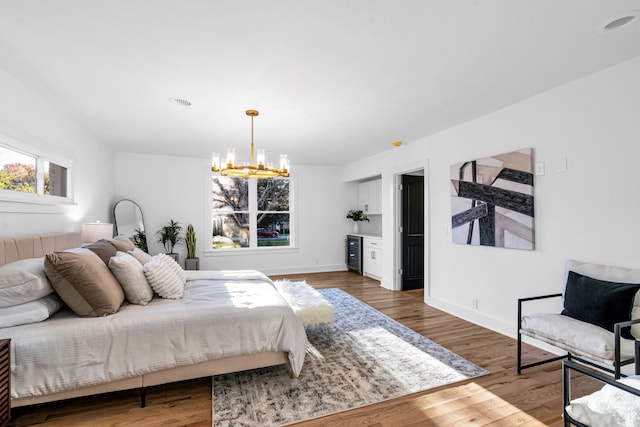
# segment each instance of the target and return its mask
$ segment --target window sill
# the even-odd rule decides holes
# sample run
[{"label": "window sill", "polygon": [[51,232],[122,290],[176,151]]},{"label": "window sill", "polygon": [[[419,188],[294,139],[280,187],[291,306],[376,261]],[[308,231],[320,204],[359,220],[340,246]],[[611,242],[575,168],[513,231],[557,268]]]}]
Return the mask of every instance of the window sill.
[{"label": "window sill", "polygon": [[289,246],[291,247],[283,247],[279,248],[275,247],[251,248],[218,249],[204,251],[203,255],[204,257],[227,256],[261,255],[275,255],[289,253],[294,253],[299,251],[298,247]]},{"label": "window sill", "polygon": [[77,203],[70,199],[66,198],[50,196],[26,195],[13,195],[7,196],[3,194],[0,197],[0,212],[15,213],[65,213],[69,208],[76,207]]}]

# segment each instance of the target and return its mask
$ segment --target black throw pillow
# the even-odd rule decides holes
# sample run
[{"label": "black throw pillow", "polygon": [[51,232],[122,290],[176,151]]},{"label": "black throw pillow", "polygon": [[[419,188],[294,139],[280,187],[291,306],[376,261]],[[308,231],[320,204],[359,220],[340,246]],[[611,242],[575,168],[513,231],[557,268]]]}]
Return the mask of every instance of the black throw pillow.
[{"label": "black throw pillow", "polygon": [[[636,293],[640,290],[640,284],[619,283],[600,280],[569,271],[564,298],[564,308],[561,314],[596,325],[613,332],[615,323],[631,320],[631,313]],[[633,339],[629,327],[622,329],[621,336],[628,339]]]}]

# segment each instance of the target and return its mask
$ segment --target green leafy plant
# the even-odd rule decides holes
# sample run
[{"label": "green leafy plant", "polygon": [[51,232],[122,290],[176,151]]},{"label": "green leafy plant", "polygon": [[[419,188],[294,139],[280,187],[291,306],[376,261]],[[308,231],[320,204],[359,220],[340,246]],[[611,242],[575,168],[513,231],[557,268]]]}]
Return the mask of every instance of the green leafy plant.
[{"label": "green leafy plant", "polygon": [[369,221],[369,218],[365,215],[364,214],[362,210],[351,210],[347,213],[346,218],[347,218],[357,222],[362,221]]},{"label": "green leafy plant", "polygon": [[160,237],[158,242],[162,243],[167,253],[173,253],[174,246],[178,245],[182,242],[183,238],[180,234],[182,231],[182,226],[177,222],[171,219],[170,219],[169,223],[161,228],[157,233]]},{"label": "green leafy plant", "polygon": [[196,248],[196,235],[192,224],[189,224],[185,235],[185,241],[187,248],[187,258],[190,259],[196,258],[195,254]]},{"label": "green leafy plant", "polygon": [[145,232],[139,229],[134,230],[135,234],[131,237],[131,239],[135,246],[147,253],[149,252],[147,243],[146,234]]}]

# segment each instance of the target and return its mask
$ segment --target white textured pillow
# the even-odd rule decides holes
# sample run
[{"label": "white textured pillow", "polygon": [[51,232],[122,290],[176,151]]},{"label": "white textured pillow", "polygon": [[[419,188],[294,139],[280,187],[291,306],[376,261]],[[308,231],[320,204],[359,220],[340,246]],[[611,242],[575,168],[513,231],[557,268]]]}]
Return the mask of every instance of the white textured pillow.
[{"label": "white textured pillow", "polygon": [[109,268],[120,284],[123,289],[127,301],[133,304],[146,305],[152,300],[154,293],[146,278],[142,264],[132,256],[126,253],[118,251],[115,257],[111,257],[109,261]]},{"label": "white textured pillow", "polygon": [[178,299],[182,298],[185,282],[177,275],[172,267],[167,263],[162,261],[162,257],[154,256],[151,261],[148,262],[143,266],[144,272],[148,282],[155,292],[163,298],[174,299]]},{"label": "white textured pillow", "polygon": [[152,256],[142,250],[138,248],[135,248],[132,250],[127,251],[128,254],[132,256],[142,265],[146,264],[148,262],[152,259]]},{"label": "white textured pillow", "polygon": [[[569,415],[584,424],[594,427],[629,426],[637,426],[640,419],[640,399],[635,395],[609,385],[605,385],[602,389],[586,396],[581,397],[572,401],[570,405],[566,408]],[[635,388],[640,388],[640,376],[631,376],[618,381]]]},{"label": "white textured pillow", "polygon": [[175,259],[168,255],[162,253],[154,256],[173,270],[183,282],[186,282],[186,275],[184,271],[181,267],[175,260]]},{"label": "white textured pillow", "polygon": [[0,308],[0,328],[3,328],[38,322],[45,320],[62,308],[63,304],[59,297],[54,292],[42,298],[22,304]]},{"label": "white textured pillow", "polygon": [[45,273],[44,262],[44,258],[31,258],[29,259],[24,259],[0,266],[0,307],[8,307],[36,300],[53,293],[54,291]]}]

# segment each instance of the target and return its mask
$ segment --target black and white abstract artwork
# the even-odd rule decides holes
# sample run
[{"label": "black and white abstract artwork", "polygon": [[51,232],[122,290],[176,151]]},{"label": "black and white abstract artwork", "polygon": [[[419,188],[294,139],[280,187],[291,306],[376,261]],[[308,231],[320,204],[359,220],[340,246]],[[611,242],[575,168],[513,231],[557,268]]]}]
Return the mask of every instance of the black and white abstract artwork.
[{"label": "black and white abstract artwork", "polygon": [[452,239],[455,244],[475,245],[534,250],[534,201],[533,156],[531,147],[520,150],[452,165],[450,169],[451,179]]}]

